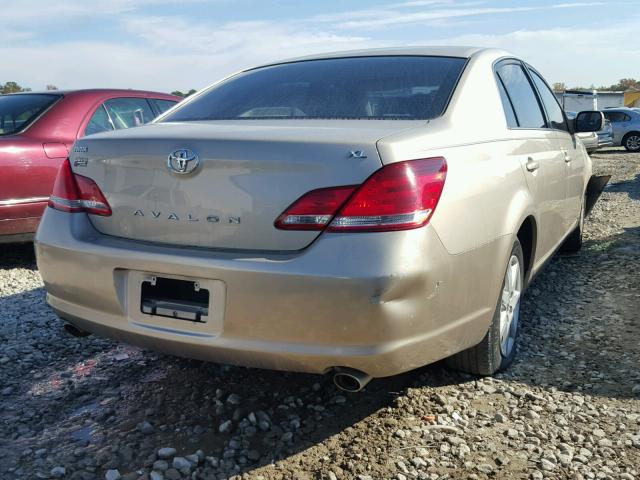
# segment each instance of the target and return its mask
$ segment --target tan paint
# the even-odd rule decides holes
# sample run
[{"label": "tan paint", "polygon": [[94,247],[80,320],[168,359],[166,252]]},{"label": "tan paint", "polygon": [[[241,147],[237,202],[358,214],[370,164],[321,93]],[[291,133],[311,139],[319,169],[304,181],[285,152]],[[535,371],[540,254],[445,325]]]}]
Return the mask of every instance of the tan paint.
[{"label": "tan paint", "polygon": [[[88,146],[91,159],[86,170],[75,169],[96,179],[114,208],[114,217],[102,218],[47,209],[36,237],[38,263],[52,307],[61,315],[86,330],[177,355],[261,367],[322,373],[335,366],[353,367],[376,377],[397,374],[444,358],[481,342],[491,321],[509,253],[522,222],[531,216],[537,225],[534,271],[539,269],[576,225],[591,164],[582,144],[569,134],[547,129],[508,130],[492,71],[493,62],[508,55],[502,51],[470,49],[421,49],[421,54],[470,55],[469,61],[445,115],[429,122],[345,121],[263,122],[201,122],[191,125],[159,124],[81,140],[78,145]],[[384,163],[443,155],[448,163],[447,179],[441,200],[428,226],[401,232],[343,234],[277,231],[271,224],[277,215],[302,193],[317,187],[359,183]],[[200,327],[166,319],[142,318],[136,310],[137,283],[145,273],[204,280],[214,287],[215,324]],[[219,160],[214,175],[201,175],[214,167],[213,161],[203,163],[204,172],[182,182],[161,168],[150,167],[151,155],[194,145]],[[131,208],[173,210],[200,216],[217,207],[221,217],[237,211],[242,223],[206,230],[202,224],[182,230],[148,218],[137,224]],[[366,151],[367,159],[348,159],[346,154],[355,148]],[[531,158],[541,166],[532,173],[525,168]],[[154,328],[164,322],[169,329]]]}]

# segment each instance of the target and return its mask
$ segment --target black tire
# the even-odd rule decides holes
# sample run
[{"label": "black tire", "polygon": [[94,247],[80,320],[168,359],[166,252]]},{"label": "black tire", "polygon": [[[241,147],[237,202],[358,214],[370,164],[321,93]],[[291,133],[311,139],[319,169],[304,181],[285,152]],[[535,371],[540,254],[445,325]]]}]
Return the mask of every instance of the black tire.
[{"label": "black tire", "polygon": [[578,221],[578,225],[576,227],[566,239],[560,249],[562,253],[575,253],[579,251],[582,247],[583,243],[583,236],[586,198],[583,196],[580,214]]},{"label": "black tire", "polygon": [[627,151],[635,153],[640,152],[640,132],[629,132],[623,137],[622,141],[622,145]]},{"label": "black tire", "polygon": [[448,367],[468,373],[486,376],[491,375],[508,367],[515,357],[517,348],[517,326],[519,319],[520,302],[518,301],[515,333],[511,349],[505,353],[501,347],[500,324],[501,304],[506,278],[506,271],[509,267],[513,256],[517,257],[520,267],[520,283],[521,287],[520,300],[524,289],[524,271],[525,267],[522,246],[517,238],[512,248],[508,263],[505,269],[505,277],[502,282],[499,296],[491,323],[485,336],[479,344],[450,357],[445,361]]}]

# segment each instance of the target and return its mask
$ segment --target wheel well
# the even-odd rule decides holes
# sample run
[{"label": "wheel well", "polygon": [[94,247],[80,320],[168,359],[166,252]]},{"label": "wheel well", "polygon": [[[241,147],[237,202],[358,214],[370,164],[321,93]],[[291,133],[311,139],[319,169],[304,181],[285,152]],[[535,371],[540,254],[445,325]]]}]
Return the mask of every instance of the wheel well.
[{"label": "wheel well", "polygon": [[518,239],[522,247],[525,266],[525,281],[528,282],[532,269],[537,237],[537,228],[535,220],[531,215],[524,220],[517,234]]},{"label": "wheel well", "polygon": [[623,141],[629,136],[634,134],[636,135],[640,135],[640,131],[628,131],[623,137]]}]

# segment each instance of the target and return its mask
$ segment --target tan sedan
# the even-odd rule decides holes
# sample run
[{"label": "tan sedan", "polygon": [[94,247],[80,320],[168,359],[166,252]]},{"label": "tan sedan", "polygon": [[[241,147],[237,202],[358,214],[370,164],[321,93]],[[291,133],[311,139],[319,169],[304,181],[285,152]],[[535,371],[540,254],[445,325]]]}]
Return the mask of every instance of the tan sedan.
[{"label": "tan sedan", "polygon": [[452,366],[472,373],[491,374],[508,366],[515,356],[522,292],[558,248],[580,249],[591,161],[573,132],[599,130],[603,114],[583,111],[570,123],[540,73],[504,51],[454,47],[389,49],[328,54],[267,65],[235,74],[194,95],[150,125],[79,140],[58,175],[54,192],[36,237],[38,263],[48,294],[48,302],[76,335],[91,332],[177,355],[258,367],[333,374],[339,387],[357,391],[371,378],[396,374],[448,357]]}]

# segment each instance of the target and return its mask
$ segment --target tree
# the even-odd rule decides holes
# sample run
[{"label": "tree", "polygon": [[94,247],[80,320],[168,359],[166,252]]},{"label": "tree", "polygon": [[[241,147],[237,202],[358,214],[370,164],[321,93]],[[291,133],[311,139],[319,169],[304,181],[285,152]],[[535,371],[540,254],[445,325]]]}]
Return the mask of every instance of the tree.
[{"label": "tree", "polygon": [[554,92],[563,92],[568,89],[566,87],[566,86],[564,82],[554,82],[552,86]]},{"label": "tree", "polygon": [[612,89],[623,91],[632,90],[640,90],[640,81],[632,78],[626,78],[620,80],[616,85],[612,85]]},{"label": "tree", "polygon": [[27,91],[31,91],[31,89],[29,88],[24,88],[20,86],[17,82],[9,81],[4,84],[0,83],[0,94],[5,94],[21,92]]},{"label": "tree", "polygon": [[53,90],[58,90],[58,87],[52,84],[48,84],[47,86],[46,84],[46,90],[50,91]]},{"label": "tree", "polygon": [[599,90],[610,91],[626,91],[630,90],[635,91],[640,91],[640,81],[632,78],[619,79],[618,83],[612,85],[608,87],[603,86],[599,88]]},{"label": "tree", "polygon": [[185,93],[181,91],[176,90],[176,91],[171,92],[171,94],[177,96],[185,98],[197,92],[197,90],[193,89],[192,89]]}]

